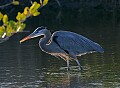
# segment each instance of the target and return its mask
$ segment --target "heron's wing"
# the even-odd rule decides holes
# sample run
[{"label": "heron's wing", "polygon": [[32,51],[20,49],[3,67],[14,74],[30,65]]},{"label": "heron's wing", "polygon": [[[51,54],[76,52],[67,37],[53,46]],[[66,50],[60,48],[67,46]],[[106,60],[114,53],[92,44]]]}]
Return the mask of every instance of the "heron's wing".
[{"label": "heron's wing", "polygon": [[67,53],[71,53],[75,55],[81,55],[85,53],[94,52],[92,51],[102,52],[100,53],[104,52],[103,48],[98,44],[85,37],[83,37],[83,36],[72,32],[64,31],[60,31],[53,33],[52,37],[52,41],[56,43],[57,44],[59,44],[57,45]]}]

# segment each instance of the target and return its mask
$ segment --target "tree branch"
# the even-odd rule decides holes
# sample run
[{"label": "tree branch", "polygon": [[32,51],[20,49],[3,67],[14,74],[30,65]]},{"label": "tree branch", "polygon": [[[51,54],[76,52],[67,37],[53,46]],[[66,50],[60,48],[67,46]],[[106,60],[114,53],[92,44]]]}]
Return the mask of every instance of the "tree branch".
[{"label": "tree branch", "polygon": [[3,5],[1,5],[0,8],[3,8],[8,6],[14,3],[13,2]]}]

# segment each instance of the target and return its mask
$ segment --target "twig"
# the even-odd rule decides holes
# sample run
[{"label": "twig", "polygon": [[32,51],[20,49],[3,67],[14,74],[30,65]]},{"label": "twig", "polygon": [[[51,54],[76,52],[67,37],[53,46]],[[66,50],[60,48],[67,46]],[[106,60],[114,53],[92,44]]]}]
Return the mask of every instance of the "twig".
[{"label": "twig", "polygon": [[12,2],[1,6],[0,7],[1,8],[3,8],[8,6],[14,3]]},{"label": "twig", "polygon": [[60,2],[58,1],[60,0],[55,0],[59,6],[60,7],[62,7]]},{"label": "twig", "polygon": [[34,1],[30,0],[31,5],[34,3],[32,2]]}]

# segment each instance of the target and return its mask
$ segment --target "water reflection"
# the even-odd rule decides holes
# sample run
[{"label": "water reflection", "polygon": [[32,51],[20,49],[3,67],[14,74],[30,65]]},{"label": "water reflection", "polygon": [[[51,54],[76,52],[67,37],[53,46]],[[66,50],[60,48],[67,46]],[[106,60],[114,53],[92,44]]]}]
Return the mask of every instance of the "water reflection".
[{"label": "water reflection", "polygon": [[[54,57],[44,53],[40,51],[38,44],[39,38],[33,39],[35,40],[30,40],[26,42],[21,45],[19,44],[19,40],[23,38],[24,36],[29,35],[25,33],[20,34],[20,33],[15,35],[8,40],[8,41],[1,44],[0,45],[0,87],[3,88],[57,88],[105,88],[103,87],[109,88],[120,87],[120,74],[119,76],[120,70],[119,71],[120,65],[119,66],[120,61],[120,53],[119,55],[120,49],[120,43],[119,39],[120,37],[119,35],[120,31],[118,30],[120,27],[118,23],[112,21],[116,21],[110,18],[112,17],[110,13],[104,13],[100,14],[100,12],[85,13],[85,12],[82,13],[78,11],[63,11],[61,16],[61,20],[57,21],[59,20],[54,19],[54,18],[58,12],[53,11],[55,12],[49,10],[46,14],[47,15],[41,15],[40,17],[36,18],[32,18],[32,20],[29,20],[28,27],[25,29],[33,30],[37,27],[43,25],[48,27],[48,28],[57,30],[61,28],[68,29],[71,31],[73,31],[86,36],[87,37],[97,42],[103,46],[105,50],[105,53],[103,54],[96,53],[92,54],[88,54],[78,58],[82,65],[84,71],[80,72],[79,73],[78,68],[76,62],[72,62],[71,65],[71,70],[69,74],[66,69],[66,62],[60,59],[57,59]],[[36,24],[36,20],[39,20],[38,24]],[[93,14],[92,16],[89,14]],[[112,24],[115,23],[115,25]],[[110,15],[109,17],[107,16]],[[112,29],[117,29],[115,30]]]},{"label": "water reflection", "polygon": [[[33,88],[42,87],[53,87],[51,88],[58,87],[66,87],[70,88],[75,87],[112,87],[120,86],[120,82],[119,84],[120,79],[119,72],[120,74],[119,67],[120,69],[119,63],[113,63],[111,62],[107,63],[103,62],[101,65],[102,60],[100,61],[98,60],[101,55],[94,54],[96,55],[90,55],[83,57],[82,62],[80,63],[84,64],[83,67],[84,70],[81,72],[78,71],[76,66],[75,65],[77,63],[74,63],[74,66],[70,68],[72,69],[71,70],[69,74],[66,70],[67,67],[63,67],[67,64],[65,63],[64,63],[60,60],[58,60],[55,58],[51,56],[50,58],[45,56],[48,60],[47,62],[46,60],[45,66],[42,67],[41,65],[42,65],[38,59],[45,59],[43,58],[28,58],[30,56],[26,55],[25,56],[26,58],[22,59],[19,64],[16,58],[10,58],[7,60],[1,59],[0,64],[1,65],[0,70],[0,83],[1,87],[29,87]],[[63,63],[63,65],[61,68],[61,64],[58,63]],[[89,58],[92,57],[93,59]]]},{"label": "water reflection", "polygon": [[84,66],[84,70],[81,72],[77,71],[75,67],[73,67],[72,72],[71,70],[69,74],[66,70],[67,69],[61,69],[53,67],[52,68],[52,69],[54,68],[54,72],[51,68],[34,68],[32,67],[28,68],[27,66],[25,67],[0,67],[0,83],[1,87],[21,87],[27,88],[29,87],[34,88],[41,87],[54,88],[58,87],[59,88],[63,87],[64,88],[71,88],[76,87],[74,88],[83,87],[88,87],[90,88],[97,87],[101,88],[106,87],[113,87],[120,86],[119,65],[117,64],[110,64],[109,66],[107,65],[98,65],[92,66],[86,65]]}]

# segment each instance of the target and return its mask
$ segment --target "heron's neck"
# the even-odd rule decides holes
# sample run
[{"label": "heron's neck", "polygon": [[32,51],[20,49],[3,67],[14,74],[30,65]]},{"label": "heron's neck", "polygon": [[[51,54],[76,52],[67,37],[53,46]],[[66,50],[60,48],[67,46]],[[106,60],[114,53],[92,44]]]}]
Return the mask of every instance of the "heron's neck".
[{"label": "heron's neck", "polygon": [[44,35],[44,36],[41,40],[40,38],[39,45],[43,50],[46,46],[46,45],[50,39],[51,38],[51,34],[48,30]]}]

